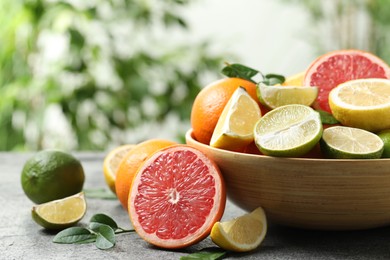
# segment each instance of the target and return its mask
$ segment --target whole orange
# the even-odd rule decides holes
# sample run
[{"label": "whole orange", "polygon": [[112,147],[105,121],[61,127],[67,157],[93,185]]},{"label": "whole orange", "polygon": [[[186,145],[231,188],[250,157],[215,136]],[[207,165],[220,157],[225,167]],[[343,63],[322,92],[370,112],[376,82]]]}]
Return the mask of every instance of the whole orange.
[{"label": "whole orange", "polygon": [[260,105],[256,92],[256,84],[246,80],[238,78],[226,78],[211,83],[201,90],[196,97],[193,104],[191,114],[191,125],[195,139],[200,142],[205,144],[209,144],[213,132],[219,118],[225,106],[235,90],[239,87],[244,87],[253,99]]},{"label": "whole orange", "polygon": [[118,167],[116,172],[115,187],[116,194],[119,200],[123,207],[127,210],[128,206],[128,198],[131,185],[134,177],[138,169],[150,155],[163,148],[174,145],[177,143],[168,140],[160,139],[151,139],[138,144],[131,149],[124,157]]}]

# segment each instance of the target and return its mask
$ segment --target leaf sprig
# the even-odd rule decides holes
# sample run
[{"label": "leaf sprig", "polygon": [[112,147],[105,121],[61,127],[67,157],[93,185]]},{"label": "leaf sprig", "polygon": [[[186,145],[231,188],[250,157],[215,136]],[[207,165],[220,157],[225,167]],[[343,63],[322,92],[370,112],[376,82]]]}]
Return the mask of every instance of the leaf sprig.
[{"label": "leaf sprig", "polygon": [[117,234],[133,232],[136,230],[132,229],[124,229],[118,226],[116,222],[110,217],[104,214],[99,213],[94,215],[90,220],[88,227],[71,227],[64,230],[60,232],[51,240],[55,243],[68,244],[76,244],[95,243],[96,247],[103,250],[108,249],[114,247],[116,242],[115,235]]},{"label": "leaf sprig", "polygon": [[[265,75],[258,70],[249,67],[241,64],[235,63],[231,64],[227,62],[224,62],[226,66],[222,69],[222,73],[227,76],[230,77],[235,77],[244,79],[252,82],[256,84],[261,82],[267,85],[271,85],[280,84],[284,82],[285,81],[285,77],[281,75],[272,73],[270,74],[265,74]],[[261,80],[257,83],[253,78],[258,75],[262,76],[261,77]]]}]

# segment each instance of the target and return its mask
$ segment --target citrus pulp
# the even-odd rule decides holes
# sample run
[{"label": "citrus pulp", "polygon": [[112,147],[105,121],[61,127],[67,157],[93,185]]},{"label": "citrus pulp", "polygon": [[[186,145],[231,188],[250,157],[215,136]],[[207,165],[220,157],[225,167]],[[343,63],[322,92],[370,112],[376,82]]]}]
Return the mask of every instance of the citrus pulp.
[{"label": "citrus pulp", "polygon": [[326,54],[319,57],[311,63],[305,74],[304,83],[305,86],[317,86],[319,89],[319,93],[316,101],[315,108],[331,112],[328,102],[328,95],[331,90],[338,85],[344,82],[351,80],[365,78],[390,78],[390,68],[385,62],[373,54],[358,50],[338,50]]},{"label": "citrus pulp", "polygon": [[125,145],[122,145],[110,151],[106,157],[105,158],[103,164],[103,170],[105,181],[108,186],[113,193],[116,193],[115,188],[115,186],[116,172],[118,168],[120,163],[124,157],[127,153],[129,151],[134,148],[135,145],[129,144]]},{"label": "citrus pulp", "polygon": [[74,225],[83,218],[86,212],[86,204],[83,191],[79,193],[59,200],[52,201],[35,206],[32,209],[32,216],[35,222],[43,227],[47,229],[57,230],[66,228]]},{"label": "citrus pulp", "polygon": [[196,243],[208,236],[214,223],[222,217],[226,201],[225,185],[220,171],[216,164],[200,151],[187,145],[178,145],[162,149],[150,156],[139,169],[133,181],[129,196],[128,207],[131,221],[136,231],[143,239],[152,244],[164,248],[182,248]]},{"label": "citrus pulp", "polygon": [[251,97],[243,87],[238,87],[226,105],[219,119],[215,128],[210,142],[210,146],[234,151],[238,151],[244,148],[254,140],[253,133],[254,126],[261,117],[261,111],[257,103]]},{"label": "citrus pulp", "polygon": [[128,205],[128,198],[130,189],[134,176],[138,169],[150,155],[163,148],[176,144],[176,143],[168,140],[160,139],[151,139],[140,143],[134,146],[124,157],[121,161],[117,169],[116,173],[115,184],[115,188],[117,197],[124,209],[127,209]]}]

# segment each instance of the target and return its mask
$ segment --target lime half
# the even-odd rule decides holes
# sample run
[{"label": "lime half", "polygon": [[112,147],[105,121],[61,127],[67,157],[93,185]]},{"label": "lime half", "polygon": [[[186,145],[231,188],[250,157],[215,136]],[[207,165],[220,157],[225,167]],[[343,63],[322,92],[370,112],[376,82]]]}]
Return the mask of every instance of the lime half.
[{"label": "lime half", "polygon": [[307,106],[294,104],[296,105],[287,105],[272,110],[263,116],[258,122],[255,127],[255,143],[263,154],[272,156],[291,157],[298,157],[303,155],[310,151],[320,140],[322,133],[322,125],[319,113]]},{"label": "lime half", "polygon": [[257,91],[259,99],[262,104],[267,106],[273,109],[282,106],[292,104],[299,104],[309,106],[316,100],[318,93],[318,88],[311,86],[269,86],[261,83],[257,85]]},{"label": "lime half", "polygon": [[384,148],[384,144],[381,138],[375,134],[365,130],[357,128],[342,126],[334,126],[324,130],[321,142],[321,149],[325,156],[329,158],[340,159],[374,159],[381,158]]},{"label": "lime half", "polygon": [[86,210],[86,203],[84,194],[85,193],[82,192],[66,198],[49,202],[32,207],[32,216],[36,223],[47,229],[58,230],[66,228],[72,226],[82,219],[85,214]]}]

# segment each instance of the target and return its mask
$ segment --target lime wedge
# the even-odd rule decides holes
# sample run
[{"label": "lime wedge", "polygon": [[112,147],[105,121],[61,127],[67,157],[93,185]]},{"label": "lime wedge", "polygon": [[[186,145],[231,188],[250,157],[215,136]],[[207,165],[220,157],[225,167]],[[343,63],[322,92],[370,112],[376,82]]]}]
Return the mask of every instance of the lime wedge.
[{"label": "lime wedge", "polygon": [[286,105],[272,110],[263,116],[258,122],[255,127],[255,143],[263,154],[272,156],[291,157],[298,157],[303,155],[310,151],[320,140],[322,133],[322,125],[319,113],[307,106],[294,104],[295,105]]},{"label": "lime wedge", "polygon": [[250,144],[254,140],[253,131],[255,125],[261,117],[261,111],[259,106],[256,102],[247,92],[243,87],[239,87],[233,94],[224,108],[215,128],[210,142],[210,146],[218,148],[236,151]]},{"label": "lime wedge", "polygon": [[299,104],[309,106],[316,100],[318,93],[318,88],[311,86],[276,86],[269,86],[261,83],[257,85],[257,91],[259,99],[262,104],[267,106],[272,109],[282,106],[292,104]]},{"label": "lime wedge", "polygon": [[384,147],[384,143],[380,137],[368,131],[362,129],[343,126],[334,126],[324,130],[322,138],[320,142],[322,151],[326,157],[337,159],[374,159],[381,158]]},{"label": "lime wedge", "polygon": [[35,206],[32,209],[32,216],[36,223],[47,229],[58,230],[66,228],[72,226],[82,219],[85,214],[86,210],[86,203],[84,193],[80,191],[80,193],[64,198],[65,199],[56,200]]}]

